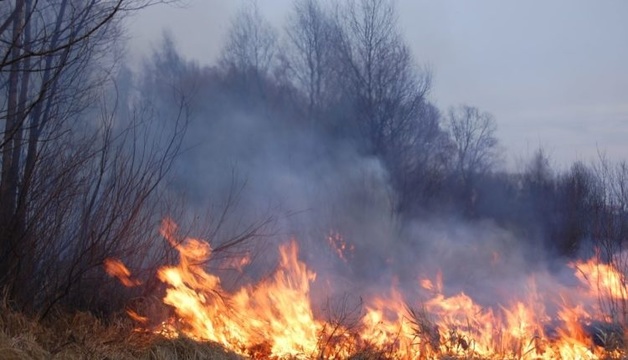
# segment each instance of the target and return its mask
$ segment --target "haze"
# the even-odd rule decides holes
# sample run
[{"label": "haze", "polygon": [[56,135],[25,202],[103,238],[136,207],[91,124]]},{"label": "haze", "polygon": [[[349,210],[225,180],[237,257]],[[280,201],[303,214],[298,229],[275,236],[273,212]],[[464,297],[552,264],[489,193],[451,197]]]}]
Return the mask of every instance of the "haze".
[{"label": "haze", "polygon": [[[510,2],[483,0],[470,2],[454,1],[401,0],[396,2],[401,27],[417,61],[430,67],[434,76],[430,98],[440,109],[466,102],[494,115],[498,125],[497,136],[507,152],[506,163],[517,168],[521,158],[529,157],[537,147],[543,147],[555,165],[562,168],[577,160],[588,162],[596,159],[600,150],[615,160],[624,159],[628,151],[628,49],[626,42],[628,34],[628,3],[624,1],[532,1]],[[132,23],[130,47],[138,58],[145,55],[160,38],[163,30],[171,32],[178,48],[184,56],[206,65],[214,63],[223,43],[231,19],[242,1],[196,0],[187,2],[183,7],[157,6],[140,13]],[[288,0],[260,1],[258,5],[266,18],[281,29],[292,2]]]}]

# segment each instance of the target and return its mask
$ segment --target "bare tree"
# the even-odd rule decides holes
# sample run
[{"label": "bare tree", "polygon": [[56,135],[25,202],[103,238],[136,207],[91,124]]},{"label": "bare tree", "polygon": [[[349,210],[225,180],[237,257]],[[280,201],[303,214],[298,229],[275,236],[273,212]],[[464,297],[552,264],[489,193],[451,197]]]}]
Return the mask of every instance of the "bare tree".
[{"label": "bare tree", "polygon": [[[593,167],[593,172],[596,182],[600,188],[599,193],[598,209],[596,209],[594,216],[595,221],[593,233],[594,240],[607,257],[623,251],[628,239],[628,164],[624,161],[613,163],[603,154],[599,154],[599,160]],[[621,259],[627,263],[622,265],[621,268],[628,268],[628,259]]]},{"label": "bare tree", "polygon": [[400,194],[397,206],[397,211],[407,213],[411,211],[424,210],[438,203],[439,195],[443,189],[449,168],[452,151],[452,144],[446,131],[442,128],[440,111],[433,105],[426,102],[421,108],[417,118],[409,124],[408,130],[404,132],[403,137],[394,151],[387,157],[387,161],[395,187]]},{"label": "bare tree", "polygon": [[494,119],[489,113],[481,112],[478,108],[462,105],[456,108],[450,107],[448,117],[448,128],[454,148],[454,173],[459,183],[462,199],[465,204],[465,211],[472,214],[476,198],[476,193],[474,189],[476,178],[488,172],[498,159],[497,148],[498,143],[495,136],[496,126]]},{"label": "bare tree", "polygon": [[[116,46],[125,14],[164,0],[95,0],[84,2],[61,0],[46,2],[26,0],[0,2],[0,84],[2,104],[0,108],[0,147],[2,164],[0,178],[0,286],[7,288],[10,295],[26,306],[40,305],[59,295],[61,287],[53,284],[49,272],[70,259],[94,251],[96,245],[85,245],[96,233],[93,225],[85,225],[94,221],[96,201],[88,200],[79,205],[78,198],[95,199],[95,194],[101,194],[104,178],[114,173],[111,157],[121,154],[113,150],[121,139],[110,131],[112,125],[103,125],[102,121],[111,117],[110,109],[96,117],[99,106],[93,106],[102,95],[103,87],[116,63]],[[153,184],[156,179],[139,169],[147,170],[136,157],[128,174],[141,189],[143,180]],[[77,276],[84,274],[82,263],[76,263],[62,281],[69,284]],[[75,253],[70,245],[84,244],[83,250]],[[74,224],[77,232],[65,232],[67,224]],[[92,267],[97,257],[86,257]],[[123,174],[118,174],[116,181],[125,182]],[[124,164],[121,155],[115,165]],[[93,168],[94,163],[109,163]],[[109,224],[115,227],[121,223],[114,221]]]},{"label": "bare tree", "polygon": [[[538,216],[542,216],[548,219],[557,219],[549,228],[551,245],[562,255],[575,255],[577,251],[581,250],[581,245],[590,240],[596,216],[602,208],[602,190],[592,170],[581,162],[576,162],[571,167],[569,171],[557,177],[555,188],[556,195],[549,194],[546,187],[546,191],[538,194],[538,201],[554,200],[555,206],[545,211],[537,211]],[[547,179],[544,184],[551,184]]]},{"label": "bare tree", "polygon": [[338,17],[343,37],[338,43],[338,49],[344,64],[343,72],[346,76],[346,93],[351,95],[355,106],[354,121],[360,133],[367,142],[366,147],[368,152],[381,155],[386,153],[389,147],[398,144],[420,112],[430,85],[430,76],[428,72],[420,71],[416,66],[410,51],[401,36],[397,27],[397,18],[392,2],[385,0],[362,0],[350,2]]},{"label": "bare tree", "polygon": [[333,81],[332,77],[334,73],[335,46],[334,41],[337,28],[332,18],[326,10],[322,8],[318,0],[299,0],[294,2],[293,12],[290,17],[287,33],[291,50],[289,56],[291,75],[299,87],[307,96],[309,114],[313,121],[316,112],[320,111],[333,89]]},{"label": "bare tree", "polygon": [[448,127],[455,149],[455,167],[456,171],[463,181],[468,181],[472,175],[485,172],[494,164],[498,156],[496,147],[498,143],[495,136],[496,124],[494,119],[491,114],[481,111],[474,107],[463,105],[456,108],[450,108],[448,119]]},{"label": "bare tree", "polygon": [[[600,152],[599,159],[592,167],[593,176],[598,187],[597,197],[592,210],[588,216],[591,220],[592,226],[591,236],[596,250],[596,255],[601,263],[609,263],[616,267],[623,276],[615,288],[611,289],[615,294],[620,294],[620,296],[609,296],[604,292],[599,298],[600,306],[608,315],[611,320],[625,327],[628,322],[628,290],[627,279],[625,275],[628,270],[628,256],[626,256],[626,245],[628,241],[628,163],[624,161],[613,163],[604,154]],[[609,279],[600,279],[601,283]]]},{"label": "bare tree", "polygon": [[256,1],[252,0],[242,7],[232,21],[222,53],[221,63],[228,69],[232,69],[256,78],[267,75],[272,68],[276,56],[277,48],[277,35],[274,29],[261,14],[257,5]]},{"label": "bare tree", "polygon": [[549,183],[553,180],[554,175],[550,164],[550,160],[546,152],[543,148],[538,148],[535,152],[530,162],[526,167],[524,175],[526,182],[532,184],[538,184],[539,186],[543,186]]},{"label": "bare tree", "polygon": [[410,198],[417,199],[405,191],[417,188],[417,181],[433,176],[432,180],[422,182],[428,187],[437,184],[447,137],[440,127],[440,116],[435,108],[425,99],[430,86],[430,74],[417,66],[397,27],[397,16],[392,2],[387,0],[363,0],[347,2],[334,8],[325,8],[314,0],[296,1],[287,31],[291,50],[289,60],[293,78],[306,95],[308,111],[313,122],[317,116],[326,121],[320,124],[335,135],[354,140],[362,151],[382,159],[389,171],[395,188],[401,194],[392,198],[404,199],[405,205],[397,204],[392,207],[398,209],[405,208]]}]

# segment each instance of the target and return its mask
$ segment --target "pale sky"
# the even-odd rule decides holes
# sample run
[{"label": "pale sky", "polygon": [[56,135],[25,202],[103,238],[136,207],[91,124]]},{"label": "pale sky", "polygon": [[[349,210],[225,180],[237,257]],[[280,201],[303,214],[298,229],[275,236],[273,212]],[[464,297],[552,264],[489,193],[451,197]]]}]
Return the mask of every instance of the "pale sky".
[{"label": "pale sky", "polygon": [[[596,159],[598,148],[614,160],[628,160],[628,0],[525,0],[517,1],[495,0],[397,0],[396,5],[402,31],[419,64],[428,65],[433,72],[433,86],[430,98],[441,110],[463,103],[478,107],[493,114],[497,120],[499,138],[509,167],[515,166],[518,158],[527,157],[539,146],[544,147],[556,166],[563,168],[577,160],[588,162]],[[202,64],[213,64],[219,52],[231,18],[242,2],[227,0],[187,0],[185,7],[157,6],[146,10],[132,19],[130,29],[131,43],[129,47],[137,58],[160,39],[163,29],[170,31],[183,55]],[[264,15],[281,30],[292,0],[259,0],[258,4]]]}]

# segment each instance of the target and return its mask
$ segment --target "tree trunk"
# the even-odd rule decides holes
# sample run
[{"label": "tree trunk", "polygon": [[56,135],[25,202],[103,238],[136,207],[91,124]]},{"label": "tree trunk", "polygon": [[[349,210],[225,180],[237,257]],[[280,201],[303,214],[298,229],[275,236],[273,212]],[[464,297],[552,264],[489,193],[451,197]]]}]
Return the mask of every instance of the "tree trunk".
[{"label": "tree trunk", "polygon": [[[17,0],[12,29],[11,62],[8,83],[7,108],[5,126],[1,147],[2,151],[2,165],[0,177],[0,275],[0,284],[9,285],[11,281],[15,279],[15,273],[19,258],[16,237],[14,233],[16,203],[18,188],[19,154],[21,150],[20,146],[22,127],[22,120],[18,108],[18,103],[20,92],[20,67],[23,62],[18,60],[22,53],[24,22],[24,14],[25,0]],[[14,163],[17,159],[18,164]]]}]

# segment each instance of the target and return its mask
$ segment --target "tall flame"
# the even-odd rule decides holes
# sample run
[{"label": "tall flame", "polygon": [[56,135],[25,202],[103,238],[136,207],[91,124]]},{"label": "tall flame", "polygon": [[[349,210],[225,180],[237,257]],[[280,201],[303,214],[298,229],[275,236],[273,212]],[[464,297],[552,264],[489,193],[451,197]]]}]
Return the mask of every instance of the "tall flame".
[{"label": "tall flame", "polygon": [[[596,341],[591,326],[596,320],[601,326],[606,319],[594,300],[600,297],[609,297],[625,301],[626,290],[621,272],[609,264],[601,264],[594,259],[571,265],[584,290],[567,296],[556,292],[558,312],[547,314],[545,303],[537,291],[535,279],[530,277],[526,299],[513,299],[509,306],[494,308],[481,306],[465,293],[445,294],[440,273],[434,281],[424,278],[417,279],[417,289],[428,297],[414,307],[395,284],[382,294],[365,299],[361,318],[355,326],[340,322],[329,322],[316,318],[309,291],[317,275],[298,257],[298,247],[295,239],[279,248],[279,263],[272,275],[254,285],[247,285],[234,292],[225,291],[218,276],[206,272],[205,267],[212,254],[211,246],[203,240],[189,238],[178,240],[176,234],[177,226],[170,220],[165,220],[160,232],[179,252],[179,264],[159,268],[158,277],[167,287],[163,301],[174,310],[175,316],[156,330],[168,336],[184,335],[199,340],[214,341],[240,354],[260,358],[276,357],[321,358],[346,358],[361,352],[374,352],[377,357],[407,359],[458,358],[539,359],[598,359],[617,356],[617,348],[610,349],[601,341]],[[120,262],[108,261],[108,271],[128,286],[136,284]],[[618,336],[623,339],[623,331]]]}]

